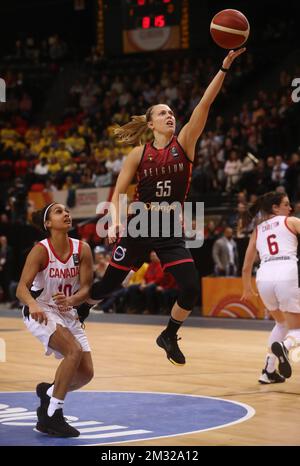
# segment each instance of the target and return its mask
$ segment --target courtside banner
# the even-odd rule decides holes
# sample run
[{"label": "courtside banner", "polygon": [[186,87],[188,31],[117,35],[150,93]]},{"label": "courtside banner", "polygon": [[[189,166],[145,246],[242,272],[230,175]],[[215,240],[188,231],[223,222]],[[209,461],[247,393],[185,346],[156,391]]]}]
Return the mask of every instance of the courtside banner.
[{"label": "courtside banner", "polygon": [[[95,208],[98,203],[103,202],[110,201],[113,193],[114,187],[102,187],[104,188],[82,189],[77,189],[75,193],[74,206],[70,210],[72,218],[87,218],[95,216]],[[40,191],[38,192],[31,191],[28,196],[34,210],[41,209],[47,204],[53,202],[57,202],[68,206],[68,200],[69,192],[66,190],[60,190],[52,193]],[[135,185],[133,183],[128,189],[127,195],[129,201],[132,201],[135,193]]]},{"label": "courtside banner", "polygon": [[[241,298],[243,290],[242,283],[242,278],[220,277],[204,277],[202,280],[202,302],[203,306],[202,315],[206,316],[228,318],[266,319],[266,310],[259,296],[254,296],[249,300],[241,302]],[[257,290],[254,277],[252,283],[253,288],[257,294]]]}]

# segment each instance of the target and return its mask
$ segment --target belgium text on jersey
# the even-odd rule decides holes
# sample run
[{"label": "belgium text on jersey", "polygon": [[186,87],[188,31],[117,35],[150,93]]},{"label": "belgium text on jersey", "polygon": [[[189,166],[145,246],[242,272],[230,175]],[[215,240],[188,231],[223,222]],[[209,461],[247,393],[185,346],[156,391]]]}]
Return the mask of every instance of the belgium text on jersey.
[{"label": "belgium text on jersey", "polygon": [[96,228],[97,233],[100,238],[105,238],[117,234],[116,227],[117,225],[119,236],[136,238],[179,237],[184,239],[187,248],[198,248],[203,245],[204,233],[204,203],[200,202],[193,203],[189,202],[182,203],[178,202],[169,203],[165,201],[161,202],[147,202],[135,201],[128,204],[128,198],[126,194],[120,194],[117,205],[112,202],[102,202],[97,205],[96,212],[99,217]]}]

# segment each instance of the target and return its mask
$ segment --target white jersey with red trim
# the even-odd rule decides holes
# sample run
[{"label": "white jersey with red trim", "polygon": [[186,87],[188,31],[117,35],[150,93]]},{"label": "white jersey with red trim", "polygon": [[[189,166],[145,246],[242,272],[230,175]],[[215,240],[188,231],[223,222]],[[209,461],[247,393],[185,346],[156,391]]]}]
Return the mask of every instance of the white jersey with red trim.
[{"label": "white jersey with red trim", "polygon": [[257,275],[257,280],[288,280],[294,278],[297,273],[297,248],[298,244],[297,237],[289,228],[287,224],[287,216],[276,216],[264,221],[257,226],[256,248],[259,254],[261,262]]},{"label": "white jersey with red trim", "polygon": [[36,301],[43,306],[58,308],[52,298],[52,296],[59,292],[63,292],[67,296],[71,296],[78,290],[80,285],[79,274],[79,267],[82,242],[76,239],[70,238],[69,237],[70,251],[68,258],[64,261],[58,257],[50,240],[48,237],[37,244],[46,249],[48,256],[48,261],[46,267],[37,274],[32,285],[31,290],[36,296]]}]

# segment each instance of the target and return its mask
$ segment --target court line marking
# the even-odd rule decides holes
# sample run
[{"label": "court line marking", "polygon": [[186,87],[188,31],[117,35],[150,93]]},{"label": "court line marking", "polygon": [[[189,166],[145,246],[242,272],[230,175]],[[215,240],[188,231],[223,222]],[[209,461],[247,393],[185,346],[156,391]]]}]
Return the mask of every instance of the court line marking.
[{"label": "court line marking", "polygon": [[[241,423],[249,419],[254,416],[256,412],[254,408],[249,405],[245,403],[234,401],[228,400],[223,398],[208,396],[166,392],[135,391],[128,391],[106,390],[79,390],[73,393],[118,393],[123,394],[127,393],[138,394],[152,394],[164,395],[181,396],[197,398],[202,398],[214,400],[222,401],[243,407],[247,412],[243,417],[235,421],[209,428],[205,429],[197,430],[175,434],[158,436],[150,437],[139,439],[132,440],[132,439],[120,441],[121,442],[109,442],[105,444],[108,445],[120,443],[126,443],[136,441],[136,442],[164,438],[168,438],[192,434],[200,432],[206,432],[211,430],[215,430]],[[36,393],[33,391],[14,391],[4,392],[0,391],[0,393]],[[104,445],[103,443],[98,444],[82,444],[77,446],[99,446]]]}]

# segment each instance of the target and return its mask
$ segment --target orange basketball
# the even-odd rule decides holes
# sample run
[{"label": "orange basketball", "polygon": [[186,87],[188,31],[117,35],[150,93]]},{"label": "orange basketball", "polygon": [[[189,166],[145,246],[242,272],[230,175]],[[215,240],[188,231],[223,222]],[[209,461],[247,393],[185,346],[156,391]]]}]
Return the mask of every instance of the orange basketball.
[{"label": "orange basketball", "polygon": [[227,49],[233,49],[237,48],[241,46],[245,43],[248,38],[250,29],[249,23],[247,19],[240,11],[232,9],[227,9],[221,11],[214,16],[211,22],[210,27],[210,32],[213,39],[220,47]]}]

